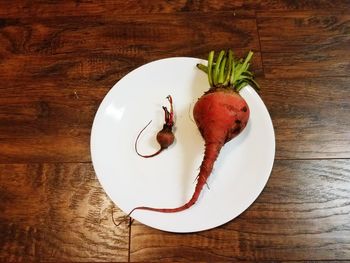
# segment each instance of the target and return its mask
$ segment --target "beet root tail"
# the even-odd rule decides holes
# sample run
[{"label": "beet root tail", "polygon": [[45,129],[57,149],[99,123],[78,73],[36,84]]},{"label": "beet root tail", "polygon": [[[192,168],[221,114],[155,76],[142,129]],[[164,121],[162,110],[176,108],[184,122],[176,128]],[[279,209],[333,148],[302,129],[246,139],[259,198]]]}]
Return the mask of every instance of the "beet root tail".
[{"label": "beet root tail", "polygon": [[205,184],[213,169],[214,164],[216,160],[223,145],[218,143],[207,143],[205,147],[205,151],[203,160],[201,164],[197,182],[194,192],[190,200],[183,205],[179,207],[173,208],[156,208],[144,206],[141,206],[133,208],[128,215],[129,217],[136,210],[145,210],[164,213],[172,213],[184,211],[192,206],[196,203]]}]

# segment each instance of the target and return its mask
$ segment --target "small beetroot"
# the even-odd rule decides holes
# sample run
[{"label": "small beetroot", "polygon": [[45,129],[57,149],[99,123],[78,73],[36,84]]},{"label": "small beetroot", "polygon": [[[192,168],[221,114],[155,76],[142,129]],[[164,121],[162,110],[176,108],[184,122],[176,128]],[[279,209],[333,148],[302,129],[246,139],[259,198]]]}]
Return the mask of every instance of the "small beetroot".
[{"label": "small beetroot", "polygon": [[164,106],[162,107],[164,111],[165,117],[165,122],[162,129],[157,134],[156,139],[160,146],[160,149],[154,153],[149,155],[144,155],[140,153],[139,152],[137,147],[138,143],[138,140],[143,131],[149,126],[152,121],[149,122],[139,133],[135,141],[135,150],[138,155],[144,158],[148,158],[153,157],[159,154],[164,150],[168,148],[169,146],[173,144],[175,137],[173,133],[172,129],[174,125],[174,118],[173,103],[172,98],[169,94],[166,99],[169,101],[170,107],[170,111]]}]

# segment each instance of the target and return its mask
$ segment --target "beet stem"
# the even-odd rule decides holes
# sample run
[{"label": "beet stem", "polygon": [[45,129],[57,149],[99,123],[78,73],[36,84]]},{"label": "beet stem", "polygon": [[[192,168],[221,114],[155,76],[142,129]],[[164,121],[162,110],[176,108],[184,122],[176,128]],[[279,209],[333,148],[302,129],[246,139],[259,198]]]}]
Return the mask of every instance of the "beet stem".
[{"label": "beet stem", "polygon": [[233,54],[232,50],[229,50],[228,55],[228,67],[225,80],[223,84],[223,86],[227,86],[229,84],[231,73],[232,66],[233,60]]},{"label": "beet stem", "polygon": [[198,69],[202,70],[204,73],[208,73],[208,69],[207,66],[206,66],[202,64],[199,63],[196,65]]},{"label": "beet stem", "polygon": [[212,72],[213,74],[212,70],[214,55],[214,51],[212,51],[209,53],[208,60],[208,80],[211,88],[212,86],[213,88],[213,79]]},{"label": "beet stem", "polygon": [[225,51],[223,50],[221,50],[217,59],[214,71],[213,78],[214,76],[214,82],[213,80],[215,87],[218,84],[219,72],[220,67],[221,63],[222,60],[225,54]]},{"label": "beet stem", "polygon": [[224,80],[224,76],[225,78],[224,74],[226,65],[227,57],[224,57],[221,63],[220,68],[218,80],[218,84],[223,84]]},{"label": "beet stem", "polygon": [[165,113],[165,124],[166,124],[170,127],[172,127],[174,124],[174,116],[173,101],[171,95],[168,95],[166,98],[168,99],[170,106],[170,113],[167,108],[167,107],[164,106],[162,107]]},{"label": "beet stem", "polygon": [[235,62],[233,51],[231,50],[225,51],[221,50],[219,55],[214,63],[214,51],[210,51],[208,59],[208,66],[201,64],[197,64],[197,68],[201,70],[208,75],[209,82],[211,89],[220,87],[221,88],[230,88],[238,92],[248,84],[252,86],[255,90],[259,91],[260,89],[259,85],[254,81],[254,77],[252,73],[248,70],[250,66],[250,60],[252,59],[253,53],[251,50],[244,59],[239,59]]},{"label": "beet stem", "polygon": [[234,83],[235,71],[236,65],[233,57],[232,61],[232,65],[230,77],[230,81],[229,82],[232,87]]}]

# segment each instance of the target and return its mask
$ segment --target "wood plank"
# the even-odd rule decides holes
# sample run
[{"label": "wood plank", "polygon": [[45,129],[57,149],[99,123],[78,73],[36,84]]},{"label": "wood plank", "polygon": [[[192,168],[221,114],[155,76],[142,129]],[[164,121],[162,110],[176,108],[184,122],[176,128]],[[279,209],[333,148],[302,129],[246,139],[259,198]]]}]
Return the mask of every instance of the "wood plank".
[{"label": "wood plank", "polygon": [[[4,19],[0,39],[2,56],[7,59],[7,55],[14,54],[28,64],[25,58],[18,55],[38,54],[43,55],[57,55],[68,52],[74,59],[79,54],[83,54],[87,51],[94,53],[98,51],[109,51],[114,53],[110,60],[119,58],[119,62],[132,63],[125,58],[141,59],[146,55],[146,59],[153,55],[161,54],[181,56],[197,54],[207,54],[210,49],[228,48],[259,51],[259,44],[255,18],[236,17],[226,12],[216,12],[215,16],[205,13],[198,13],[194,15],[188,13],[166,14],[122,15],[114,17],[78,17],[70,16],[47,18],[37,18],[33,17],[17,19]],[[61,67],[66,66],[62,62]],[[29,70],[32,68],[27,65]]]},{"label": "wood plank", "polygon": [[131,228],[131,261],[213,261],[252,260],[256,261],[267,260],[315,260],[350,259],[350,205],[349,201],[350,187],[350,160],[278,160],[275,164],[269,182],[261,195],[250,208],[234,220],[220,227],[203,232],[188,234],[180,234],[168,233],[152,229],[136,222]]},{"label": "wood plank", "polygon": [[[85,104],[89,102],[93,105],[94,103],[98,105],[101,100],[115,83],[119,80],[116,76],[112,76],[110,79],[106,78],[100,80],[84,79],[68,81],[64,78],[57,78],[53,81],[46,79],[36,78],[35,81],[30,82],[28,78],[23,78],[11,81],[11,83],[3,84],[0,88],[0,105],[21,103],[26,104],[33,104],[42,102],[45,103],[66,103],[67,101]],[[38,109],[38,105],[34,108]]]},{"label": "wood plank", "polygon": [[[47,79],[54,81],[63,78],[70,81],[84,80],[97,82],[112,76],[116,80],[137,66],[156,59],[173,56],[185,56],[206,57],[208,52],[212,49],[233,48],[240,56],[249,49],[259,51],[259,44],[255,18],[241,18],[233,17],[227,13],[217,13],[215,17],[201,13],[194,16],[187,14],[127,15],[107,18],[86,17],[30,18],[5,21],[0,29],[0,48],[1,66],[5,69],[0,72],[1,81],[16,81],[23,78]],[[256,70],[262,69],[258,52],[255,57]]]},{"label": "wood plank", "polygon": [[113,15],[115,16],[123,14],[169,13],[180,12],[207,12],[220,11],[235,12],[235,14],[254,15],[254,10],[331,10],[335,9],[339,10],[350,9],[350,0],[336,0],[332,1],[322,0],[315,1],[305,0],[298,1],[276,0],[268,0],[246,1],[242,0],[234,1],[222,1],[218,0],[204,1],[198,1],[180,0],[174,1],[146,0],[138,1],[136,5],[135,2],[130,0],[118,1],[107,0],[97,1],[66,1],[62,2],[48,1],[33,2],[29,0],[23,1],[16,1],[6,0],[0,2],[0,16],[17,18],[18,16],[25,17],[39,16],[44,17],[69,16],[86,16]]},{"label": "wood plank", "polygon": [[336,0],[332,1],[324,0],[300,0],[296,1],[284,0],[262,0],[260,1],[243,1],[251,3],[260,2],[256,8],[259,10],[269,11],[276,10],[280,10],[289,11],[294,10],[298,11],[305,10],[314,10],[321,11],[328,10],[326,11],[335,10],[349,10],[350,6],[350,0]]},{"label": "wood plank", "polygon": [[[75,97],[74,90],[81,90],[79,97],[86,93],[90,99],[91,96],[96,99],[95,91],[101,97],[101,88],[103,95],[121,78],[134,69],[146,63],[163,58],[184,56],[185,57],[194,57],[206,59],[210,50],[219,50],[219,47],[205,46],[201,51],[187,51],[179,49],[169,50],[156,49],[153,51],[137,50],[133,53],[128,53],[129,47],[118,50],[106,51],[96,51],[81,53],[78,48],[74,51],[63,54],[55,55],[40,55],[36,54],[20,55],[10,55],[0,61],[0,64],[4,70],[0,72],[0,80],[3,84],[0,88],[0,95],[4,94],[7,96],[20,96],[28,98],[27,93],[34,96],[44,98],[48,96],[53,96],[63,91],[65,92],[70,91],[69,100]],[[262,75],[262,66],[261,55],[259,51],[255,51],[251,67],[258,76]],[[238,57],[244,56],[249,48],[240,48],[238,47],[233,49]],[[227,44],[223,46],[229,48],[231,44]]]},{"label": "wood plank", "polygon": [[349,35],[350,17],[349,12],[325,12],[305,11],[303,12],[262,12],[258,14],[257,19],[261,45],[261,49],[263,53],[264,74],[266,78],[290,78],[313,77],[338,76],[348,76],[350,68],[350,33]]},{"label": "wood plank", "polygon": [[101,101],[110,88],[123,76],[138,66],[156,59],[174,56],[189,56],[206,58],[209,49],[234,47],[238,55],[243,55],[249,48],[256,51],[253,66],[258,75],[263,73],[255,18],[245,18],[233,17],[228,13],[219,13],[214,18],[208,14],[189,15],[185,14],[129,15],[110,17],[59,17],[55,18],[29,17],[14,19],[4,19],[0,31],[0,64],[2,68],[0,72],[0,143],[0,162],[90,162],[89,137],[94,115]]},{"label": "wood plank", "polygon": [[38,137],[50,135],[71,137],[88,136],[91,128],[93,119],[98,107],[98,103],[93,101],[78,101],[76,99],[66,101],[62,100],[57,102],[51,101],[45,101],[29,102],[25,103],[21,102],[13,103],[3,103],[0,107],[0,134],[0,139],[13,138],[23,138]]},{"label": "wood plank", "polygon": [[90,164],[39,164],[5,164],[0,165],[0,248],[0,262],[39,261],[88,261],[93,260],[126,262],[128,258],[128,249],[129,243],[128,228],[124,225],[117,227],[112,223],[111,212],[115,209],[115,217],[121,216],[121,212],[117,209],[103,191],[97,180]]},{"label": "wood plank", "polygon": [[275,129],[276,141],[276,158],[280,159],[311,158],[350,158],[350,94],[349,90],[350,78],[332,78],[298,79],[289,80],[277,79],[272,80],[260,78],[259,82],[262,88],[261,96],[271,115]]},{"label": "wood plank", "polygon": [[90,149],[90,135],[86,136],[55,136],[55,134],[49,134],[51,135],[25,138],[12,138],[0,139],[0,145],[1,149],[0,158],[0,163],[20,163],[41,162],[44,160],[49,163],[64,162],[91,162]]}]

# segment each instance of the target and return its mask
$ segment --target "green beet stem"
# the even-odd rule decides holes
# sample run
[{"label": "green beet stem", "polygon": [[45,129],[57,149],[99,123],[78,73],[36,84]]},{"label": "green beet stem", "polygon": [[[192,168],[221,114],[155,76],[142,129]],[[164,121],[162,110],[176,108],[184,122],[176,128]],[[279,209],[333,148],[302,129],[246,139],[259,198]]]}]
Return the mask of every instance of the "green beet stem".
[{"label": "green beet stem", "polygon": [[236,65],[235,64],[234,57],[232,60],[232,64],[230,76],[230,81],[229,79],[230,86],[233,86],[234,85],[235,69]]},{"label": "green beet stem", "polygon": [[223,50],[221,50],[217,59],[216,64],[214,69],[213,80],[214,85],[217,85],[218,83],[219,75],[220,65],[223,58],[225,54],[225,51]]},{"label": "green beet stem", "polygon": [[225,80],[223,84],[223,86],[227,86],[229,83],[231,71],[233,59],[233,54],[232,50],[229,50],[228,54],[227,71],[225,78]]},{"label": "green beet stem", "polygon": [[208,77],[209,83],[212,88],[213,85],[212,69],[212,67],[214,56],[214,51],[212,51],[209,53],[208,60]]},{"label": "green beet stem", "polygon": [[233,83],[235,83],[239,78],[241,74],[241,72],[242,64],[239,62],[235,69]]},{"label": "green beet stem", "polygon": [[236,87],[236,91],[238,92],[248,84],[247,82],[240,82]]},{"label": "green beet stem", "polygon": [[244,65],[243,69],[246,70],[248,70],[246,69],[250,66],[247,67],[248,62],[250,61],[253,55],[253,53],[254,52],[250,51],[249,52],[243,64],[244,64]]},{"label": "green beet stem", "polygon": [[255,90],[259,91],[260,89],[260,87],[258,83],[252,78],[251,78],[248,80],[247,81]]},{"label": "green beet stem", "polygon": [[219,76],[218,78],[218,82],[219,84],[223,84],[224,80],[224,76],[225,78],[224,74],[226,66],[227,57],[225,56],[222,61],[220,67]]},{"label": "green beet stem", "polygon": [[199,63],[196,65],[198,69],[202,70],[203,72],[208,73],[208,67],[202,64]]},{"label": "green beet stem", "polygon": [[214,50],[210,52],[208,58],[208,66],[198,63],[196,66],[208,75],[208,78],[211,89],[214,88],[223,88],[232,89],[238,92],[248,84],[256,90],[260,90],[258,83],[254,79],[254,75],[249,69],[250,65],[250,61],[253,55],[253,51],[249,51],[245,59],[235,59],[232,49],[227,51],[221,50],[217,57],[216,62],[214,62],[215,56]]}]

